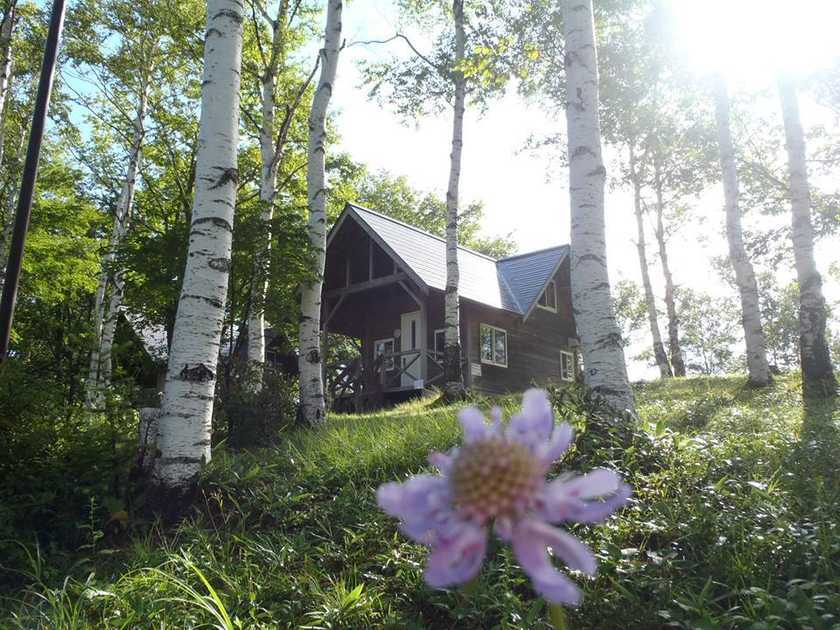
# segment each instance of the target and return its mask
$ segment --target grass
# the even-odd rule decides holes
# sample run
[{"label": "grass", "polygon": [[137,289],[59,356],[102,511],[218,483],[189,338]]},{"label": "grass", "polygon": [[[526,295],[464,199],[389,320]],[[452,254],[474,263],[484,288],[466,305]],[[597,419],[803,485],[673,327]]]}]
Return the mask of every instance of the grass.
[{"label": "grass", "polygon": [[[10,574],[0,595],[0,628],[383,628],[548,628],[548,615],[505,547],[491,545],[491,560],[468,593],[430,591],[422,581],[424,550],[397,534],[394,523],[375,509],[374,490],[379,483],[423,470],[428,450],[449,448],[460,440],[454,409],[419,401],[385,413],[335,417],[322,429],[292,431],[278,447],[252,453],[231,453],[219,447],[202,480],[200,499],[193,514],[175,530],[164,531],[159,525],[129,521],[127,531],[111,531],[93,518],[83,526],[85,541],[69,552],[56,545],[36,545],[30,532],[20,531],[17,542],[0,545],[0,561]],[[630,428],[573,417],[581,436],[565,465],[581,470],[604,465],[620,469],[635,487],[635,502],[603,525],[573,528],[599,556],[600,571],[597,579],[578,578],[585,588],[585,605],[569,614],[573,628],[840,628],[840,412],[829,406],[803,409],[797,379],[785,377],[763,392],[744,388],[742,378],[692,378],[640,386],[637,391],[641,426]],[[508,397],[500,402],[509,414],[518,402]]]}]

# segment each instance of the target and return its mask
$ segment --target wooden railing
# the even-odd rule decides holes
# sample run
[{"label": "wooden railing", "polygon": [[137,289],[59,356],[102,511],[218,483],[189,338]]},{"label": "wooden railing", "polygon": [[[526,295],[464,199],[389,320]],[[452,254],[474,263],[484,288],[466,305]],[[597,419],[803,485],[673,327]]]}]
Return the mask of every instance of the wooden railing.
[{"label": "wooden railing", "polygon": [[[348,407],[347,403],[352,401],[351,407],[358,411],[374,408],[382,405],[384,393],[415,389],[414,382],[422,379],[422,388],[442,382],[444,377],[443,354],[425,349],[416,349],[378,355],[371,364],[358,358],[350,362],[326,366],[327,394],[334,406]],[[403,375],[408,374],[413,376],[415,372],[420,374],[417,379],[411,378],[412,385],[403,385]],[[384,369],[388,365],[393,365],[393,369]],[[425,364],[425,370],[420,369]]]}]

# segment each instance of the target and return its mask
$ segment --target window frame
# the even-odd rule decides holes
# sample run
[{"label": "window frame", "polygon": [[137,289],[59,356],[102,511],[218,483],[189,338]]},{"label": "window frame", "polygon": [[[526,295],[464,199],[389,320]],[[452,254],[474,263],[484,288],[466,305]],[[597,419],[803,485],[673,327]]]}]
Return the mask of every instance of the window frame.
[{"label": "window frame", "polygon": [[[557,313],[558,311],[558,293],[556,280],[552,279],[546,286],[537,301],[537,307],[550,312]],[[552,291],[554,306],[549,306],[547,298],[547,292],[549,287],[552,287]],[[546,304],[539,303],[545,298]]]},{"label": "window frame", "polygon": [[[494,365],[492,366],[507,368],[509,356],[508,330],[489,324],[479,323],[479,356],[481,364]],[[485,358],[483,354],[482,339],[482,328],[486,328],[491,330],[491,338],[492,360]],[[504,334],[505,362],[503,363],[496,360],[496,336],[498,332]]]},{"label": "window frame", "polygon": [[[437,357],[438,354],[442,356],[444,354],[445,344],[445,328],[441,328],[433,330],[432,348]],[[437,343],[438,334],[444,334],[444,342],[442,347],[438,348]]]},{"label": "window frame", "polygon": [[[560,350],[560,380],[566,382],[573,382],[575,379],[575,353],[567,350]],[[564,372],[563,362],[565,356],[569,363],[568,378]]]},{"label": "window frame", "polygon": [[[384,354],[388,354],[387,352],[377,353],[377,347],[380,343],[384,344],[391,343],[391,350],[390,354],[394,354],[396,346],[395,337],[388,337],[374,340],[373,344],[374,362],[380,356]],[[383,363],[383,367],[384,371],[392,371],[396,369],[395,359],[393,356],[385,359]]]}]

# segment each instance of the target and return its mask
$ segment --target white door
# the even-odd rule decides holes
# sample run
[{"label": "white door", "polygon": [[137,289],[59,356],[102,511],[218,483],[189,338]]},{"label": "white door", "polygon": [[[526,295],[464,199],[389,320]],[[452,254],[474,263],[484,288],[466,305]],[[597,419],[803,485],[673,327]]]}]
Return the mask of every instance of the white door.
[{"label": "white door", "polygon": [[[401,351],[422,350],[424,346],[424,334],[422,328],[422,322],[421,311],[401,314]],[[400,356],[401,367],[409,366],[401,375],[401,386],[418,388],[423,386],[422,381],[422,358],[418,352]]]}]

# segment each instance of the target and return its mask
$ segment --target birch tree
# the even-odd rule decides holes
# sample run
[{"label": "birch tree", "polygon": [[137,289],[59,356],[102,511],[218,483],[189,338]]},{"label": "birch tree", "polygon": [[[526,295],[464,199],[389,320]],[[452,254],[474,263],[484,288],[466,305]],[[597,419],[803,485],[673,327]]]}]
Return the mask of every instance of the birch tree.
[{"label": "birch tree", "polygon": [[745,341],[749,383],[754,386],[765,386],[771,383],[771,375],[767,358],[766,341],[761,322],[758,287],[753,267],[745,249],[739,204],[739,186],[735,155],[730,126],[730,111],[727,87],[724,79],[718,75],[715,82],[715,106],[720,152],[720,160],[725,200],[726,228],[730,259],[734,272],[741,302],[742,320]]},{"label": "birch tree", "polygon": [[302,417],[305,421],[313,425],[324,422],[326,418],[320,326],[321,302],[326,250],[326,183],[325,179],[326,133],[326,116],[336,77],[341,35],[342,0],[328,0],[324,46],[320,52],[321,65],[320,75],[310,111],[307,174],[307,193],[309,212],[308,234],[313,252],[313,279],[303,284],[301,292],[301,316],[299,336],[299,361]]},{"label": "birch tree", "polygon": [[170,350],[159,430],[158,446],[160,454],[153,474],[160,487],[181,492],[193,481],[202,464],[210,459],[211,426],[217,365],[230,266],[232,232],[238,179],[237,156],[239,132],[240,75],[243,26],[243,7],[240,0],[208,0],[198,147],[195,166],[196,180],[187,261]]},{"label": "birch tree", "polygon": [[16,18],[17,0],[7,0],[0,25],[0,166],[3,165],[5,142],[5,124],[7,113],[7,102],[11,86],[13,63],[13,53],[12,40]]},{"label": "birch tree", "polygon": [[629,166],[634,198],[634,214],[636,221],[637,233],[636,248],[639,261],[649,326],[651,333],[654,358],[662,378],[668,378],[674,375],[663,343],[658,321],[658,313],[652,285],[647,257],[645,228],[642,198],[642,182],[639,172],[635,152],[634,144],[631,140],[629,147]]},{"label": "birch tree", "polygon": [[[134,193],[145,132],[144,121],[146,113],[148,90],[148,78],[142,80],[135,118],[132,122],[132,136],[127,158],[127,167],[116,208],[113,226],[107,252],[103,260],[103,269],[101,273],[94,304],[94,341],[86,386],[86,403],[89,408],[98,408],[103,402],[103,389],[110,385],[112,369],[112,349],[116,326],[124,292],[124,272],[114,268],[117,249],[127,234],[133,205]],[[110,298],[106,301],[106,293],[110,286]]]},{"label": "birch tree", "polygon": [[[6,2],[0,26],[0,167],[7,166],[4,162],[9,104],[9,98],[11,90],[13,66],[13,50],[12,41],[17,15],[17,0],[11,0]],[[6,219],[0,223],[0,293],[5,281],[5,271],[13,224],[15,195],[8,190],[6,200],[7,210],[4,214]]]},{"label": "birch tree", "polygon": [[592,0],[565,0],[563,13],[565,41],[568,146],[571,218],[571,274],[573,310],[582,346],[586,384],[618,410],[634,410],[634,399],[627,375],[622,341],[613,310],[607,266],[604,209],[604,189],[606,174],[602,156],[598,103],[598,74]]},{"label": "birch tree", "polygon": [[[251,0],[260,65],[256,75],[259,86],[259,118],[247,116],[257,130],[259,142],[261,165],[259,189],[260,217],[263,229],[254,262],[254,273],[249,300],[248,331],[248,361],[263,364],[265,360],[265,301],[268,288],[266,269],[271,253],[272,230],[271,225],[274,214],[278,172],[294,119],[305,92],[310,83],[315,70],[305,80],[295,81],[283,76],[287,71],[287,60],[292,38],[291,23],[300,7],[298,2],[290,9],[290,0],[280,0],[275,16],[268,14],[267,5],[260,0]],[[258,15],[267,25],[271,35],[267,50],[263,50]],[[278,125],[278,99],[286,95],[286,102],[282,104],[283,113]],[[282,87],[287,87],[288,94],[279,94]]]},{"label": "birch tree", "polygon": [[444,359],[445,397],[449,400],[462,399],[464,390],[461,361],[459,290],[458,239],[459,191],[465,105],[466,83],[463,68],[465,53],[464,12],[463,0],[453,0],[453,18],[455,33],[455,47],[454,66],[452,70],[454,89],[453,120],[450,161],[450,169],[447,193],[446,260]]},{"label": "birch tree", "polygon": [[370,96],[394,108],[405,121],[414,120],[421,116],[441,113],[451,108],[453,113],[452,134],[450,141],[450,165],[446,197],[446,279],[444,305],[444,394],[447,399],[454,400],[463,397],[464,389],[461,357],[458,243],[465,240],[459,225],[462,213],[459,192],[464,121],[467,100],[481,108],[504,89],[503,73],[495,66],[491,51],[502,45],[500,37],[506,37],[491,28],[489,3],[459,0],[432,2],[417,2],[412,0],[401,4],[405,16],[428,32],[434,26],[433,38],[434,44],[430,52],[424,53],[406,34],[399,32],[390,39],[373,43],[380,44],[397,41],[407,46],[411,53],[408,58],[395,58],[389,61],[363,64],[362,71],[366,82],[371,85]]},{"label": "birch tree", "polygon": [[792,235],[795,264],[799,288],[799,318],[800,352],[804,394],[810,397],[826,397],[836,395],[837,386],[826,339],[826,304],[822,289],[822,278],[817,268],[814,256],[814,233],[811,221],[811,202],[807,170],[806,147],[799,109],[797,91],[794,81],[789,77],[781,77],[778,87],[785,132],[788,161]]}]

